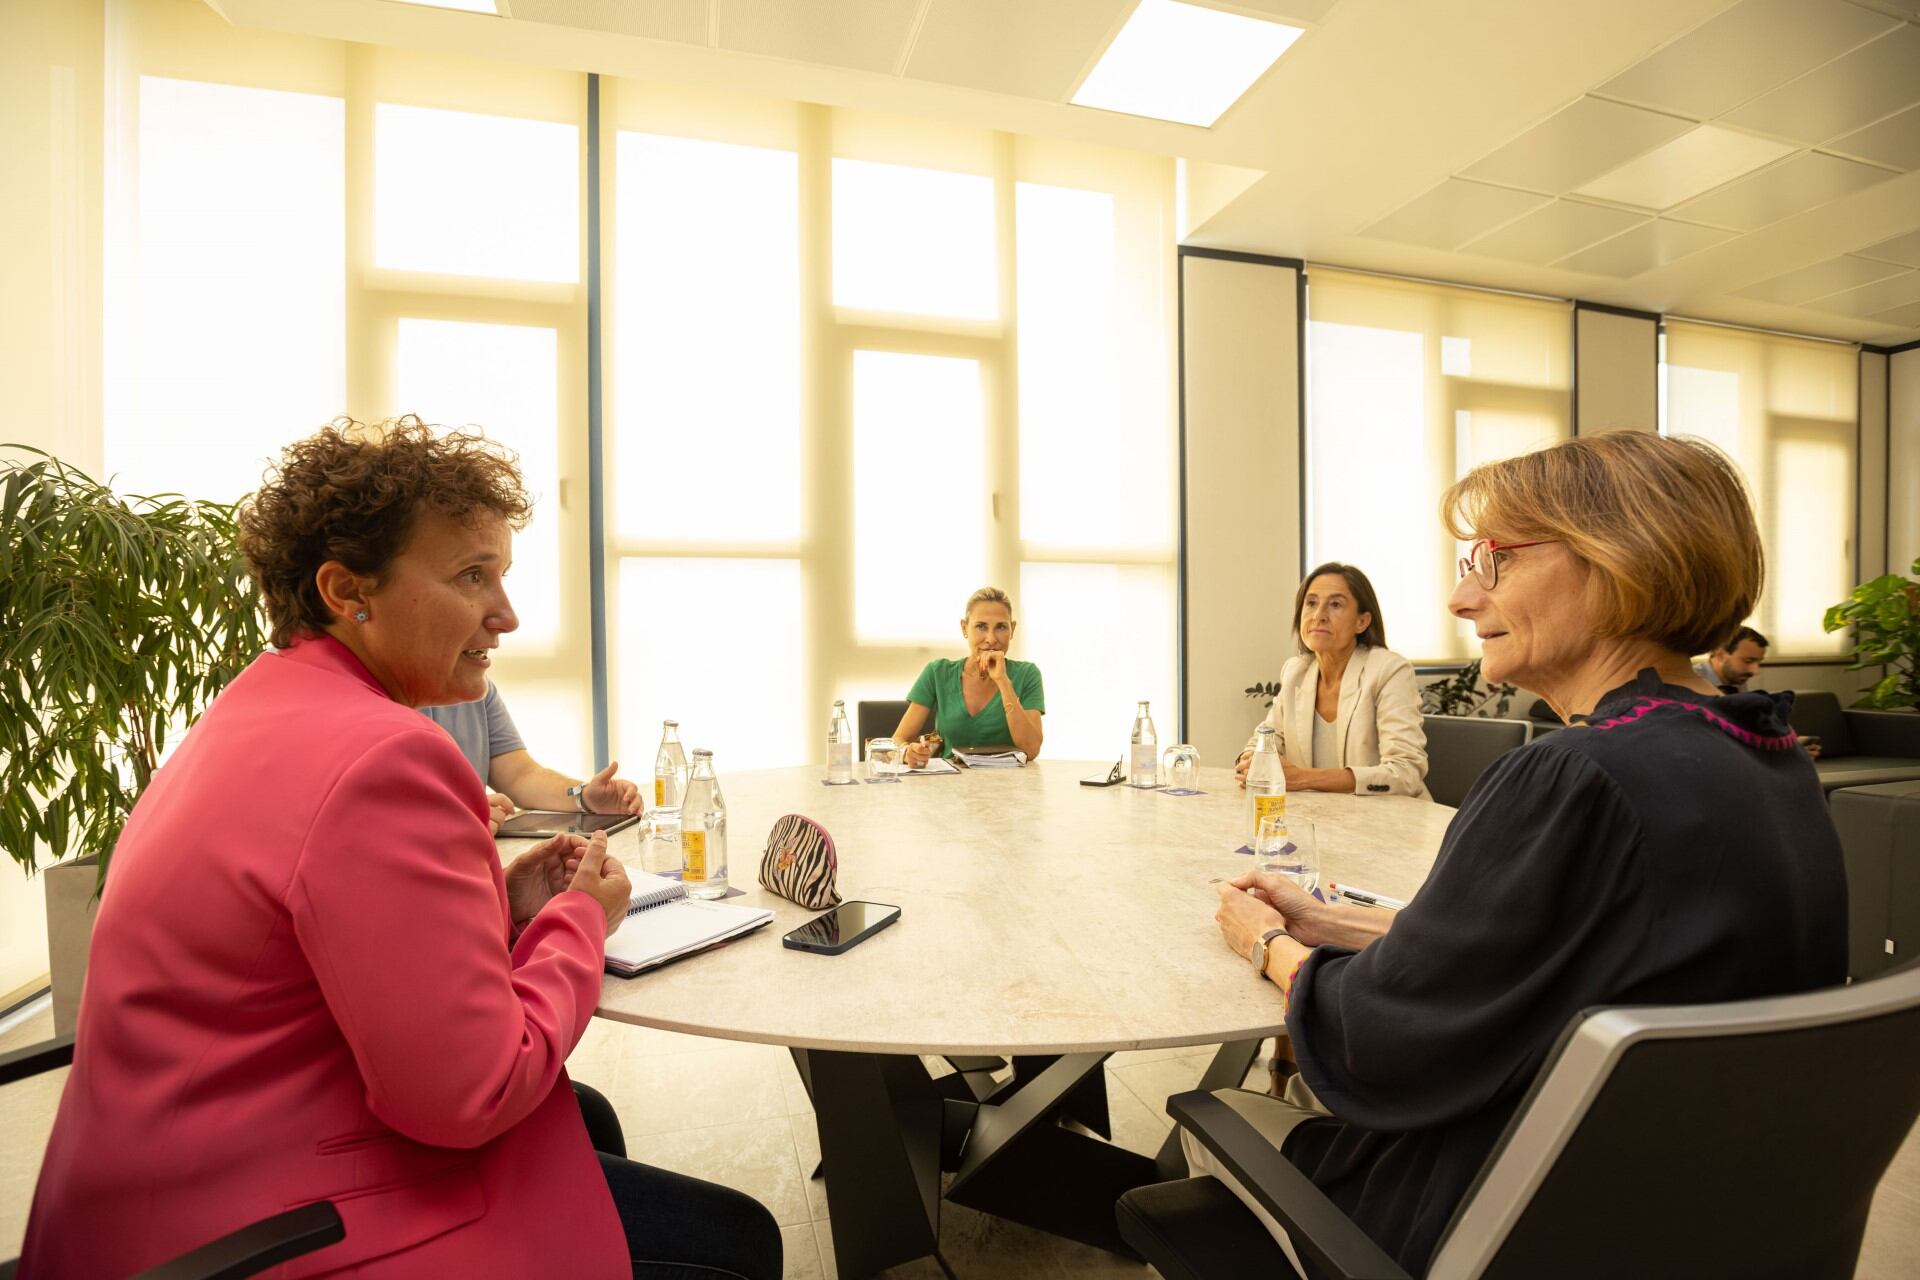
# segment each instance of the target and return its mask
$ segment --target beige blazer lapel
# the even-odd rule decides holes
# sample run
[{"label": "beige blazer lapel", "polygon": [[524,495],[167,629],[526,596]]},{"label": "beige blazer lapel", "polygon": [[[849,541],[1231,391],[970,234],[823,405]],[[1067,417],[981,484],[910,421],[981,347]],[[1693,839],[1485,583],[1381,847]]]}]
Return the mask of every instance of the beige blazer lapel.
[{"label": "beige blazer lapel", "polygon": [[1309,655],[1302,655],[1306,658],[1299,679],[1295,682],[1287,705],[1286,732],[1283,757],[1296,767],[1310,767],[1312,740],[1312,720],[1317,689],[1318,671],[1317,661]]},{"label": "beige blazer lapel", "polygon": [[1335,741],[1338,745],[1339,757],[1330,767],[1345,767],[1348,757],[1348,745],[1354,710],[1358,704],[1362,680],[1372,653],[1369,646],[1359,646],[1342,676],[1336,716]]}]

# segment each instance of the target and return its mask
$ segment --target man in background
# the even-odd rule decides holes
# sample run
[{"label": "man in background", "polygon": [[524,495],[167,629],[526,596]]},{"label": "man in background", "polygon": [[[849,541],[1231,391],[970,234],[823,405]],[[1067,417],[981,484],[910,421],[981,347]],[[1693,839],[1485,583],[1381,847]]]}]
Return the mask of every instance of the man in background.
[{"label": "man in background", "polygon": [[1694,664],[1694,670],[1701,679],[1721,689],[1722,693],[1732,693],[1744,690],[1763,664],[1770,642],[1754,628],[1743,625],[1736,630],[1728,641]]}]

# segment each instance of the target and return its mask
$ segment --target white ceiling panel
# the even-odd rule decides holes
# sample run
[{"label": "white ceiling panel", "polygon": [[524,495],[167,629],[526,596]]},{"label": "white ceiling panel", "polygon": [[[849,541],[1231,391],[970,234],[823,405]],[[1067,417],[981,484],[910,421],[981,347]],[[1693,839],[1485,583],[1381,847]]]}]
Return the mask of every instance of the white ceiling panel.
[{"label": "white ceiling panel", "polygon": [[723,49],[868,71],[892,73],[905,50],[920,5],[900,0],[712,0],[717,7],[717,41]]},{"label": "white ceiling panel", "polygon": [[1882,312],[1875,313],[1871,318],[1877,321],[1912,328],[1920,328],[1920,301]]},{"label": "white ceiling panel", "polygon": [[1897,20],[1834,0],[1745,0],[1603,84],[1598,92],[1705,119],[1718,115],[1894,27]]},{"label": "white ceiling panel", "polygon": [[1131,4],[1131,0],[1051,0],[1043,6],[1028,0],[933,0],[905,68],[909,77],[1044,100],[1064,101]]},{"label": "white ceiling panel", "polygon": [[1693,121],[1584,96],[1465,170],[1462,176],[1542,192],[1564,193],[1692,129]]},{"label": "white ceiling panel", "polygon": [[1645,214],[1569,200],[1557,200],[1470,243],[1465,252],[1541,265],[1545,265],[1648,220]]},{"label": "white ceiling panel", "polygon": [[1735,296],[1771,302],[1795,305],[1844,290],[1848,290],[1902,273],[1905,269],[1898,265],[1843,255],[1736,290]]},{"label": "white ceiling panel", "polygon": [[1666,209],[1790,154],[1795,148],[1789,144],[1711,125],[1702,125],[1576,189],[1579,194],[1649,209]]},{"label": "white ceiling panel", "polygon": [[509,9],[512,19],[705,46],[707,36],[707,0],[656,0],[647,4],[634,4],[624,0],[510,0]]},{"label": "white ceiling panel", "polygon": [[1920,106],[1915,106],[1867,127],[1836,139],[1824,149],[1843,153],[1908,171],[1920,169]]},{"label": "white ceiling panel", "polygon": [[1555,266],[1562,269],[1624,278],[1636,276],[1732,238],[1732,232],[1664,219],[1657,219],[1559,261]]},{"label": "white ceiling panel", "polygon": [[1727,123],[1816,144],[1859,129],[1887,115],[1920,102],[1920,27],[1903,24],[1888,34],[1724,115]]},{"label": "white ceiling panel", "polygon": [[1859,317],[1865,317],[1908,303],[1920,300],[1920,271],[1909,271],[1862,287],[1838,293],[1812,301],[1808,305],[1814,309]]},{"label": "white ceiling panel", "polygon": [[1456,248],[1498,226],[1547,203],[1549,197],[1457,179],[1449,179],[1365,230],[1365,236],[1448,249]]},{"label": "white ceiling panel", "polygon": [[1890,171],[1817,152],[1805,152],[1761,172],[1721,187],[1680,207],[1677,212],[1687,219],[1748,232],[1899,176]]},{"label": "white ceiling panel", "polygon": [[1920,268],[1920,229],[1912,232],[1877,243],[1857,251],[1858,255],[1902,264]]}]

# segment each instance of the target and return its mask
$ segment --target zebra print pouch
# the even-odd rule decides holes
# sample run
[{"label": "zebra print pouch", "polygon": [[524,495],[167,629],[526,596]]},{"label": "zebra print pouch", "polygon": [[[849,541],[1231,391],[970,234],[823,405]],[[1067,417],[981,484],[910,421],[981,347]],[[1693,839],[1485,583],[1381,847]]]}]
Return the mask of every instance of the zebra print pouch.
[{"label": "zebra print pouch", "polygon": [[759,884],[771,892],[789,899],[806,908],[817,910],[837,906],[842,901],[836,890],[837,857],[831,836],[818,824],[803,816],[790,813],[776,822],[769,837],[759,870]]}]

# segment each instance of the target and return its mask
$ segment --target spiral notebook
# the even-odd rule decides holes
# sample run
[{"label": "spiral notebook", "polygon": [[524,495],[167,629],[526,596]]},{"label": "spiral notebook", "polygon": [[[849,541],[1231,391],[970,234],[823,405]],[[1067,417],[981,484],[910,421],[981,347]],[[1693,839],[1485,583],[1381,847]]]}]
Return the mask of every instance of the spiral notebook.
[{"label": "spiral notebook", "polygon": [[633,886],[627,918],[607,940],[605,966],[609,973],[629,977],[760,928],[773,919],[773,911],[687,897],[685,883],[649,873],[629,872]]}]

